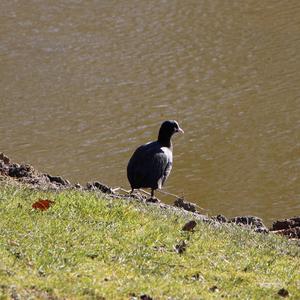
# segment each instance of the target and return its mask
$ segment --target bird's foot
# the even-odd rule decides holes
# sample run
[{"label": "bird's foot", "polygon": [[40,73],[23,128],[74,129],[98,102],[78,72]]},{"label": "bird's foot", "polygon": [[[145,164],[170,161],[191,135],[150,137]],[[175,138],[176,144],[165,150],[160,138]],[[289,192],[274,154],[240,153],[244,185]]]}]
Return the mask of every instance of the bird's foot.
[{"label": "bird's foot", "polygon": [[151,197],[145,200],[147,201],[145,202],[156,203],[160,202],[161,201],[157,198],[155,197]]}]

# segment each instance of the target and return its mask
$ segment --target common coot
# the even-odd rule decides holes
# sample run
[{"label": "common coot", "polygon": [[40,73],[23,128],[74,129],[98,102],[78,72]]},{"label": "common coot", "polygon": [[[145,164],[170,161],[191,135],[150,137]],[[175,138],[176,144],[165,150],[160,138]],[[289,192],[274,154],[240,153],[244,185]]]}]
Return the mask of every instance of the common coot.
[{"label": "common coot", "polygon": [[184,133],[175,120],[169,120],[164,122],[163,122],[160,128],[157,141],[150,142],[137,148],[130,159],[127,168],[127,176],[131,186],[131,193],[134,189],[145,188],[151,188],[151,198],[154,198],[154,192],[156,189],[160,189],[170,174],[172,168],[173,156],[172,151],[173,149],[171,139],[172,135],[177,132]]}]

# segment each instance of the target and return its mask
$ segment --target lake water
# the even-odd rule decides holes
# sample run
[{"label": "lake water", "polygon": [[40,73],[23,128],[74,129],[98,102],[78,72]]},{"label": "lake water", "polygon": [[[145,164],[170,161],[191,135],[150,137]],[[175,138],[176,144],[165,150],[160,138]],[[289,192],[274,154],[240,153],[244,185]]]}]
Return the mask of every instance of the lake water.
[{"label": "lake water", "polygon": [[[74,182],[84,183],[93,180],[98,180],[113,186],[129,187],[126,176],[126,163],[137,145],[156,139],[160,123],[167,119],[176,119],[185,131],[184,135],[174,137],[174,167],[164,189],[197,203],[211,214],[221,213],[229,216],[250,214],[260,216],[268,223],[275,219],[300,215],[300,4],[299,0],[265,1],[214,0],[206,1],[95,1],[66,0],[54,1],[15,1],[0,1],[0,131],[0,149],[15,161],[32,163],[38,170],[64,176]],[[172,197],[161,197],[167,202],[174,201]]]}]

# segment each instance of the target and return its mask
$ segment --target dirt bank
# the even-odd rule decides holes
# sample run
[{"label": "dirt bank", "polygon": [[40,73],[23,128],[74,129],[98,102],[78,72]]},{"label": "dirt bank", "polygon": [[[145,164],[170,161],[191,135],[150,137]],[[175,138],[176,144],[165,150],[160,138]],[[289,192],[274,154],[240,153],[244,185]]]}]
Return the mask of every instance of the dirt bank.
[{"label": "dirt bank", "polygon": [[[28,185],[33,188],[47,190],[53,190],[76,189],[94,191],[100,191],[114,198],[124,198],[135,199],[139,201],[148,201],[147,197],[143,194],[138,193],[131,195],[120,193],[108,186],[97,181],[95,182],[88,183],[84,186],[77,184],[73,184],[68,180],[60,176],[55,176],[37,171],[30,164],[21,164],[12,162],[9,157],[2,153],[0,153],[0,177],[4,180],[12,180],[19,183]],[[286,236],[293,239],[300,239],[300,216],[289,218],[290,219],[278,220],[273,223],[272,227],[268,229],[260,218],[253,216],[240,216],[229,219],[222,215],[210,217],[204,215],[197,211],[197,206],[184,200],[184,199],[179,198],[174,201],[174,206],[167,205],[159,202],[152,204],[161,206],[164,209],[179,209],[187,212],[196,219],[199,219],[206,222],[212,222],[220,224],[225,223],[235,223],[252,229],[257,232],[264,233],[272,232],[278,234]]]}]

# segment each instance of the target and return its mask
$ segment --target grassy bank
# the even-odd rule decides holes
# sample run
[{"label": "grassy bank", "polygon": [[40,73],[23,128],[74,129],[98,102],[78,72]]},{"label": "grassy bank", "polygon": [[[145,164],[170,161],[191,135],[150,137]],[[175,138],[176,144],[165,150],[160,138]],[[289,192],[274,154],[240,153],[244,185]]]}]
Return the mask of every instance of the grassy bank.
[{"label": "grassy bank", "polygon": [[[257,234],[232,225],[216,227],[208,224],[198,223],[194,232],[185,232],[181,229],[188,219],[175,213],[142,203],[105,199],[93,193],[69,191],[58,193],[40,192],[22,188],[0,185],[0,299],[13,298],[62,299],[129,299],[146,294],[155,299],[211,299],[215,298],[268,299],[281,298],[277,293],[282,288],[288,290],[290,299],[300,299],[300,277],[299,273],[300,257],[300,249],[283,238],[271,235]],[[31,205],[39,198],[53,199],[56,203],[47,211],[32,210]],[[184,241],[187,249],[180,254],[173,248]]]}]

